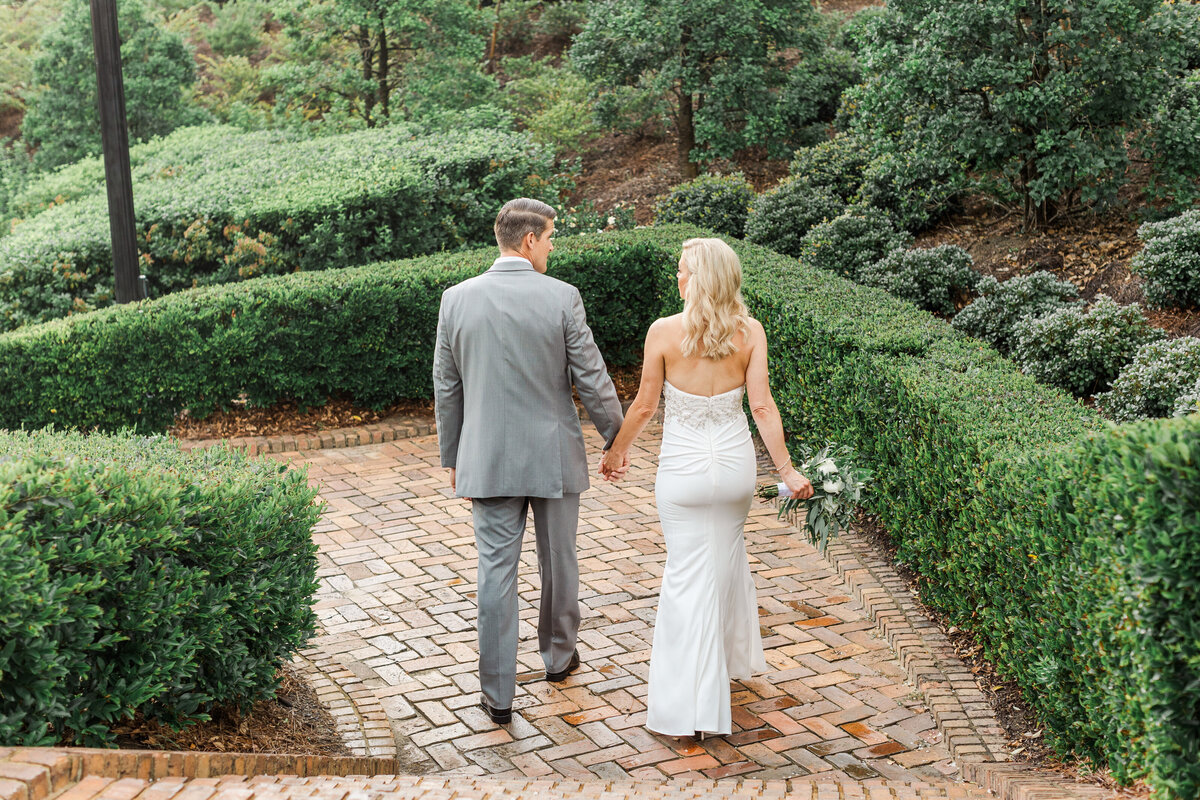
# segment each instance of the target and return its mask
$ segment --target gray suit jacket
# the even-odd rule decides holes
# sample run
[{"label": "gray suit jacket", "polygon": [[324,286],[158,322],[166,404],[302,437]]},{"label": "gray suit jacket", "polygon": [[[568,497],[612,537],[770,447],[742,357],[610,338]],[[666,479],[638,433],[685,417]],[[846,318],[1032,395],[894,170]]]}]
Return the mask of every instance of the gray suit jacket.
[{"label": "gray suit jacket", "polygon": [[442,466],[456,468],[457,495],[465,497],[529,496],[551,498],[584,491],[590,484],[582,430],[570,387],[574,384],[588,414],[609,444],[621,427],[622,415],[616,392],[588,326],[580,294],[574,286],[539,273],[523,258],[502,257],[485,273],[446,290],[441,298],[433,374],[438,432]]}]

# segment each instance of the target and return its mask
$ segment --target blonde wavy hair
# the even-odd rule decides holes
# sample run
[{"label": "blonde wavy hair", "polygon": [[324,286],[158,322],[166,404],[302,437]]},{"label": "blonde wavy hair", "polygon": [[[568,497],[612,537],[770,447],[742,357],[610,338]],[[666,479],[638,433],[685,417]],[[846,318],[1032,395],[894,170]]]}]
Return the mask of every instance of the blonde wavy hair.
[{"label": "blonde wavy hair", "polygon": [[690,274],[682,315],[683,335],[681,350],[685,357],[699,356],[716,360],[722,359],[736,352],[732,337],[739,331],[749,333],[749,316],[740,291],[742,275],[740,262],[735,252],[724,241],[714,238],[695,238],[683,242],[681,260]]}]

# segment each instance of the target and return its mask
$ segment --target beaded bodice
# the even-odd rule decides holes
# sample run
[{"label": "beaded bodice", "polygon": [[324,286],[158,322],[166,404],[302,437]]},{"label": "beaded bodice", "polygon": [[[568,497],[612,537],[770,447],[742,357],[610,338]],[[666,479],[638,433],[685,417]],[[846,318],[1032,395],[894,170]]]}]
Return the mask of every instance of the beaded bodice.
[{"label": "beaded bodice", "polygon": [[682,391],[664,381],[665,406],[664,411],[664,423],[676,422],[698,429],[705,429],[745,419],[743,408],[743,401],[744,386],[711,397],[691,394]]}]

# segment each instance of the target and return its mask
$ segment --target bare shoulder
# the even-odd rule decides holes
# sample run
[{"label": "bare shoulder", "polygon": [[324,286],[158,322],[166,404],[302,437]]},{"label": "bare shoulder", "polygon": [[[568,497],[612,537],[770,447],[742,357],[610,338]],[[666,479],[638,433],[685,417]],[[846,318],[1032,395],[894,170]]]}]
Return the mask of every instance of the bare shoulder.
[{"label": "bare shoulder", "polygon": [[671,316],[659,318],[652,323],[649,329],[649,334],[659,336],[668,336],[682,328],[682,314],[677,314]]},{"label": "bare shoulder", "polygon": [[752,317],[748,317],[747,331],[749,343],[751,347],[766,341],[766,336],[764,327],[758,320]]}]

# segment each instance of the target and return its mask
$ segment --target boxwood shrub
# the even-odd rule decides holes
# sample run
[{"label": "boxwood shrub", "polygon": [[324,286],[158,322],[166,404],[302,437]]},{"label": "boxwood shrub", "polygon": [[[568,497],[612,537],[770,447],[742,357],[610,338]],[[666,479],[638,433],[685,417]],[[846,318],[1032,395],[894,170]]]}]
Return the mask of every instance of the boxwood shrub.
[{"label": "boxwood shrub", "polygon": [[1014,277],[1002,282],[991,276],[984,276],[977,284],[978,297],[955,315],[952,324],[958,330],[987,342],[1003,353],[1010,353],[1014,344],[1014,326],[1023,319],[1039,317],[1069,306],[1079,304],[1077,288],[1068,281],[1058,279],[1048,272],[1037,272],[1032,274]]},{"label": "boxwood shrub", "polygon": [[1137,350],[1132,360],[1118,375],[1110,391],[1096,396],[1099,407],[1118,422],[1169,416],[1177,406],[1179,400],[1200,378],[1200,338],[1186,336],[1177,339],[1147,343]]},{"label": "boxwood shrub", "polygon": [[948,317],[955,313],[955,301],[968,295],[974,291],[981,277],[973,268],[973,261],[968,252],[952,244],[930,248],[918,248],[893,251],[882,259],[869,264],[859,271],[859,279],[862,283],[885,289],[894,295],[910,301],[919,307]]},{"label": "boxwood shrub", "polygon": [[316,629],[311,599],[316,587],[316,551],[310,534],[320,514],[305,473],[218,447],[186,455],[167,437],[80,435],[47,431],[0,433],[0,670],[0,741],[7,745],[110,744],[112,725],[138,712],[176,724],[200,717],[215,703],[245,705],[274,693],[277,669]]},{"label": "boxwood shrub", "polygon": [[846,208],[839,216],[815,226],[801,239],[799,257],[805,263],[853,280],[861,280],[863,271],[895,251],[907,248],[913,239],[907,232],[897,229],[888,213],[872,206],[857,205]]},{"label": "boxwood shrub", "polygon": [[753,189],[740,172],[729,175],[704,175],[676,186],[669,192],[658,199],[654,208],[656,224],[684,223],[698,226],[741,239],[744,235],[749,209],[755,198]]},{"label": "boxwood shrub", "polygon": [[[135,205],[141,264],[153,297],[197,285],[223,283],[266,274],[326,269],[490,243],[495,212],[510,197],[525,195],[552,199],[552,154],[520,134],[485,130],[465,130],[418,136],[404,125],[309,139],[278,131],[247,133],[225,127],[185,129],[159,141],[133,148]],[[107,206],[98,159],[78,164],[31,187],[17,200],[29,216],[16,222],[12,233],[0,239],[0,331],[106,306],[113,302],[113,272]]]},{"label": "boxwood shrub", "polygon": [[1200,413],[1200,378],[1198,378],[1194,385],[1179,397],[1172,412],[1172,416],[1180,417],[1192,414]]},{"label": "boxwood shrub", "polygon": [[863,183],[865,173],[871,163],[871,152],[868,144],[852,134],[838,136],[810,147],[797,150],[789,167],[789,176],[805,181],[810,185],[830,191],[847,205],[856,199]]},{"label": "boxwood shrub", "polygon": [[[401,399],[430,397],[434,334],[441,290],[488,268],[496,255],[495,247],[361,267],[286,275],[180,292],[149,301],[103,309],[0,334],[0,427],[40,427],[47,424],[112,431],[128,426],[144,431],[164,430],[184,407],[199,418],[243,395],[254,405],[269,405],[288,398],[305,407],[338,395],[378,408]],[[610,366],[640,362],[644,332],[674,290],[673,273],[658,270],[664,251],[650,229],[620,234],[579,236],[561,241],[550,261],[550,274],[574,283],[582,293],[596,339]]]},{"label": "boxwood shrub", "polygon": [[781,253],[799,257],[804,236],[815,226],[837,217],[845,208],[845,203],[835,194],[826,188],[813,186],[805,178],[789,178],[755,199],[746,223],[746,239]]},{"label": "boxwood shrub", "polygon": [[1121,371],[1130,363],[1142,345],[1165,338],[1164,330],[1150,325],[1138,303],[1122,306],[1106,295],[1099,295],[1093,305],[1086,310],[1077,305],[1068,306],[1041,317],[1025,317],[1013,327],[1014,359],[1025,372],[1044,382],[1061,388],[1079,397],[1085,397],[1108,390]]},{"label": "boxwood shrub", "polygon": [[1200,305],[1200,210],[1191,210],[1169,219],[1158,222],[1144,223],[1138,230],[1138,235],[1145,243],[1144,248],[1132,259],[1130,270],[1144,276],[1143,290],[1148,304],[1156,308],[1189,307]]}]

